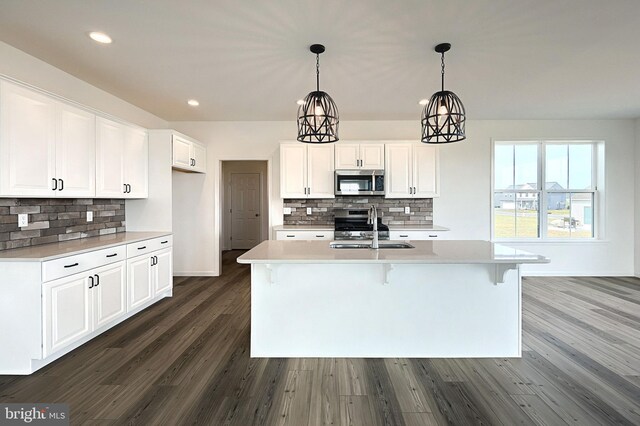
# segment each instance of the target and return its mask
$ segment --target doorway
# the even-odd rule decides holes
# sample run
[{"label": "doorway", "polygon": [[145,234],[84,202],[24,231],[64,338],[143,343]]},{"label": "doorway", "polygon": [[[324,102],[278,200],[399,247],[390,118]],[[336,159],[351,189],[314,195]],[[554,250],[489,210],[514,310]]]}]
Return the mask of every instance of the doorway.
[{"label": "doorway", "polygon": [[223,192],[222,197],[223,201],[222,250],[250,249],[268,238],[268,212],[267,175],[267,161],[222,161]]}]

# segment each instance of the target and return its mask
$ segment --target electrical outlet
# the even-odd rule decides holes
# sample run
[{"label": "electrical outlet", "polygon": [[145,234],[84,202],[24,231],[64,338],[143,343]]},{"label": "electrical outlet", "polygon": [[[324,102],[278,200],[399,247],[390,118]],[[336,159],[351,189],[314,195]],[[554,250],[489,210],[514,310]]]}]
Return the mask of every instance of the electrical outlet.
[{"label": "electrical outlet", "polygon": [[312,213],[312,208],[309,207],[306,209],[307,215],[311,215]]},{"label": "electrical outlet", "polygon": [[18,214],[18,226],[20,227],[24,227],[28,226],[28,214]]},{"label": "electrical outlet", "polygon": [[283,210],[283,214],[286,215],[290,215],[292,213],[292,209],[289,207],[284,207]]},{"label": "electrical outlet", "polygon": [[87,211],[86,216],[86,221],[88,222],[92,222],[93,220],[93,211]]},{"label": "electrical outlet", "polygon": [[404,211],[405,214],[409,214],[411,213],[410,208],[409,206],[405,206]]}]

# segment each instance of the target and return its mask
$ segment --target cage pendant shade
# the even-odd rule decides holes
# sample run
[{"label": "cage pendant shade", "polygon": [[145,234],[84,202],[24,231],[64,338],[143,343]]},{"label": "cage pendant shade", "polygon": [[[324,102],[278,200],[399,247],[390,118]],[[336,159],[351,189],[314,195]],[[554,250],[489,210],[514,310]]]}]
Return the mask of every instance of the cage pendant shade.
[{"label": "cage pendant shade", "polygon": [[465,126],[466,116],[464,106],[456,94],[450,91],[440,91],[433,94],[424,109],[422,115],[422,142],[435,144],[457,142],[466,139]]},{"label": "cage pendant shade", "polygon": [[326,93],[322,91],[315,91],[308,94],[298,109],[298,141],[309,143],[329,143],[338,141],[338,129],[339,121],[337,108],[331,97]]},{"label": "cage pendant shade", "polygon": [[307,95],[298,109],[297,120],[298,135],[297,140],[301,142],[310,143],[330,143],[338,141],[338,135],[339,117],[338,110],[334,101],[327,93],[319,89],[319,54],[324,52],[324,46],[315,44],[310,47],[310,51],[316,55],[316,90]]},{"label": "cage pendant shade", "polygon": [[441,64],[441,91],[434,93],[425,107],[422,113],[421,123],[422,125],[422,142],[426,143],[435,144],[457,142],[466,139],[465,130],[466,115],[464,106],[456,94],[450,91],[444,90],[444,80],[445,74],[444,53],[450,49],[451,45],[448,43],[443,43],[435,46],[435,51],[442,55]]}]

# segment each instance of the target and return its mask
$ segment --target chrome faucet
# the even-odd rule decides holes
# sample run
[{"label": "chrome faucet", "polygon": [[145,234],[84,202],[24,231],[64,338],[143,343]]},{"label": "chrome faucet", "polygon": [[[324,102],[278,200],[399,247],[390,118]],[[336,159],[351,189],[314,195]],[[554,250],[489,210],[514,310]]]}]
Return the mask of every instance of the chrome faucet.
[{"label": "chrome faucet", "polygon": [[377,210],[375,205],[371,205],[368,216],[369,216],[369,223],[373,225],[373,238],[371,246],[372,249],[379,249],[378,225],[378,221]]}]

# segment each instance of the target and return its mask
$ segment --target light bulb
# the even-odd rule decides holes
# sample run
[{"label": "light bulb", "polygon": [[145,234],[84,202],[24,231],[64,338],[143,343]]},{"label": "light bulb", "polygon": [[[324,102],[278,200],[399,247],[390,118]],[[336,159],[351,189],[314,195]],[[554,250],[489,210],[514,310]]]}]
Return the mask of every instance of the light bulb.
[{"label": "light bulb", "polygon": [[439,127],[443,127],[446,122],[448,114],[448,111],[446,106],[444,103],[440,103],[440,104],[437,110],[437,126]]},{"label": "light bulb", "polygon": [[316,101],[314,108],[314,114],[317,116],[321,116],[325,115],[324,110],[321,103],[318,101]]}]

